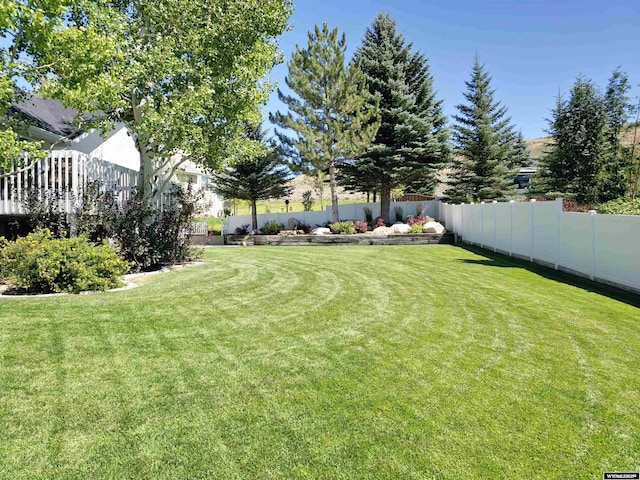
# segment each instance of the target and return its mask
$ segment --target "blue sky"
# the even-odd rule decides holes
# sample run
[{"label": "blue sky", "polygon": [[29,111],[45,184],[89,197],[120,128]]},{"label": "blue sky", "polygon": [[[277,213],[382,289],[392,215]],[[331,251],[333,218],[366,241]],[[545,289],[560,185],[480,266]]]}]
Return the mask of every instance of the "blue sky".
[{"label": "blue sky", "polygon": [[[458,0],[442,1],[398,0],[294,0],[295,11],[291,19],[293,30],[284,34],[279,41],[285,57],[285,63],[275,67],[269,77],[285,90],[286,63],[297,44],[306,45],[308,32],[315,24],[324,22],[346,33],[349,57],[360,44],[366,29],[379,11],[388,12],[396,19],[399,31],[429,58],[436,88],[450,118],[456,112],[455,106],[463,101],[462,94],[476,52],[491,74],[495,97],[508,107],[513,123],[527,138],[545,135],[546,122],[559,90],[567,94],[580,72],[604,88],[611,73],[618,66],[628,74],[632,85],[631,96],[635,98],[640,92],[640,0],[504,0],[488,1]],[[265,107],[265,112],[286,111],[274,91]]]}]

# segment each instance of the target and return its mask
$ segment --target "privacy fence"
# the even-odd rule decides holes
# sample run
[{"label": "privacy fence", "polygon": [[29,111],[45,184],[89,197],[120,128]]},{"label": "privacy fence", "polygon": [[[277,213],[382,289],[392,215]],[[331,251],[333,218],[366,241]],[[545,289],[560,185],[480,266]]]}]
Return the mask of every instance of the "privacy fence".
[{"label": "privacy fence", "polygon": [[612,284],[640,293],[640,217],[621,215],[599,215],[594,212],[580,213],[562,211],[562,199],[548,202],[508,203],[488,203],[455,205],[440,203],[436,216],[464,242],[582,276],[601,282]]}]

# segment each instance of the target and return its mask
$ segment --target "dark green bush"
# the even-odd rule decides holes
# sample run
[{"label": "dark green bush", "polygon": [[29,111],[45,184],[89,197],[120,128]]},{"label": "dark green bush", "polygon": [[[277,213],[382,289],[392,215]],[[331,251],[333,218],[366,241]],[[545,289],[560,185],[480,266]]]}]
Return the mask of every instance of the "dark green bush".
[{"label": "dark green bush", "polygon": [[265,223],[261,229],[261,233],[265,235],[276,235],[281,231],[285,229],[284,224],[279,223],[275,221],[271,221],[266,223]]},{"label": "dark green bush", "polygon": [[132,270],[153,270],[165,265],[180,263],[191,260],[198,255],[198,250],[194,248],[188,233],[188,227],[198,213],[202,200],[202,192],[194,192],[191,185],[184,189],[176,185],[167,192],[167,200],[162,209],[150,204],[150,200],[137,191],[125,204],[118,204],[115,193],[98,181],[90,184],[82,196],[74,202],[77,213],[74,232],[64,218],[62,199],[52,195],[45,195],[42,199],[35,195],[30,196],[25,206],[33,228],[50,230],[55,238],[83,235],[98,245],[107,239],[115,241],[119,247],[119,254],[125,260],[132,263]]},{"label": "dark green bush", "polygon": [[608,214],[631,215],[640,215],[640,198],[630,199],[632,198],[619,198],[599,205],[597,208],[598,213]]},{"label": "dark green bush", "polygon": [[28,293],[53,293],[68,292],[77,293],[84,291],[110,289],[121,285],[119,277],[129,270],[129,263],[119,258],[116,252],[109,245],[96,245],[89,242],[86,237],[55,239],[49,230],[41,230],[10,242],[3,239],[0,242],[0,277],[9,281],[18,291]]},{"label": "dark green bush", "polygon": [[336,234],[343,234],[348,235],[356,233],[355,225],[353,221],[342,221],[336,222],[331,224],[330,227],[331,231]]}]

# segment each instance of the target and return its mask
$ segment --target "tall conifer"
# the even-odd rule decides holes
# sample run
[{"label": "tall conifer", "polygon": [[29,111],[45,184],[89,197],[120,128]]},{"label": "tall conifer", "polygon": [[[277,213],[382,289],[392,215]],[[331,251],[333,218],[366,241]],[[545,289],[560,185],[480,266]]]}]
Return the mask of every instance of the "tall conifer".
[{"label": "tall conifer", "polygon": [[277,113],[269,117],[272,122],[285,129],[291,130],[297,134],[293,137],[279,131],[275,131],[284,149],[301,169],[310,168],[328,171],[332,202],[332,217],[334,222],[339,220],[338,215],[336,172],[341,163],[356,157],[366,150],[375,135],[379,125],[377,102],[368,91],[364,75],[356,64],[345,65],[346,40],[344,33],[339,37],[337,28],[330,30],[325,22],[321,28],[316,25],[313,32],[309,32],[307,48],[297,47],[288,64],[288,76],[285,81],[287,85],[297,96],[289,96],[278,90],[279,99],[290,108],[287,114]]},{"label": "tall conifer", "polygon": [[366,32],[362,44],[355,54],[354,60],[359,64],[366,77],[369,91],[379,99],[381,124],[372,146],[354,163],[355,175],[362,177],[359,184],[379,186],[381,214],[388,222],[391,190],[400,185],[434,186],[434,172],[448,161],[449,153],[447,119],[443,112],[442,100],[437,100],[427,58],[421,53],[412,51],[412,43],[406,43],[403,35],[397,32],[395,20],[387,14],[380,12]]},{"label": "tall conifer", "polygon": [[459,114],[454,116],[453,136],[455,151],[452,172],[448,183],[451,187],[446,193],[455,201],[474,201],[505,198],[515,194],[514,177],[515,173],[512,167],[516,134],[507,113],[507,108],[493,98],[495,91],[491,87],[491,77],[476,56],[471,72],[471,79],[465,82],[467,90],[463,95],[468,103],[457,105]]}]

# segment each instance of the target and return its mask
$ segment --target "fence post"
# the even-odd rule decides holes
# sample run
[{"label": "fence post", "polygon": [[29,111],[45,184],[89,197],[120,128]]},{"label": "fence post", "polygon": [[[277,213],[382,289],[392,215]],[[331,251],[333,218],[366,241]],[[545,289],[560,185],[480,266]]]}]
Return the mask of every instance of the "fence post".
[{"label": "fence post", "polygon": [[513,256],[513,208],[515,201],[510,199],[509,204],[510,230],[510,241],[509,252],[509,256]]},{"label": "fence post", "polygon": [[474,215],[473,208],[475,204],[475,202],[471,202],[469,207],[470,213],[470,243],[474,245],[476,234],[475,236],[474,225]]},{"label": "fence post", "polygon": [[591,257],[591,264],[592,262],[591,269],[590,278],[592,281],[595,280],[596,272],[596,243],[595,224],[596,210],[589,210],[588,212],[590,215],[590,225]]},{"label": "fence post", "polygon": [[562,198],[556,198],[557,227],[556,246],[556,253],[555,270],[559,269],[560,262],[561,228],[561,223],[563,206],[563,202]]},{"label": "fence post", "polygon": [[536,199],[532,199],[530,200],[531,210],[531,241],[530,262],[533,262],[534,258],[535,236],[535,207]]},{"label": "fence post", "polygon": [[464,207],[464,203],[463,201],[460,205],[460,232],[462,235],[463,239],[467,237],[466,233],[465,232],[465,222]]},{"label": "fence post", "polygon": [[492,212],[493,216],[493,231],[494,229],[493,236],[493,248],[494,254],[497,250],[497,203],[498,203],[495,199],[493,202],[492,200],[493,210]]},{"label": "fence post", "polygon": [[480,247],[484,249],[484,217],[485,203],[483,200],[480,205]]}]

